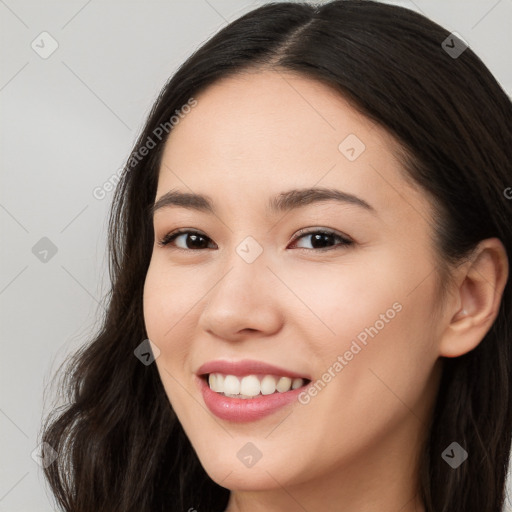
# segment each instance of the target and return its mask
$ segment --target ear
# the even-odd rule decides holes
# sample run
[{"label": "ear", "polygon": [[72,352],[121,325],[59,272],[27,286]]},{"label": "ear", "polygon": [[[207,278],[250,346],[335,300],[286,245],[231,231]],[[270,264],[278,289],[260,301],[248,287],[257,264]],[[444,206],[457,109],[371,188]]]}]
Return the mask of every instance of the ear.
[{"label": "ear", "polygon": [[448,323],[441,336],[439,348],[440,355],[446,357],[457,357],[471,351],[480,343],[492,326],[498,314],[504,288],[507,282],[509,269],[506,251],[501,241],[497,238],[490,238],[480,242],[473,254],[470,261],[461,267],[454,296],[447,307]]}]

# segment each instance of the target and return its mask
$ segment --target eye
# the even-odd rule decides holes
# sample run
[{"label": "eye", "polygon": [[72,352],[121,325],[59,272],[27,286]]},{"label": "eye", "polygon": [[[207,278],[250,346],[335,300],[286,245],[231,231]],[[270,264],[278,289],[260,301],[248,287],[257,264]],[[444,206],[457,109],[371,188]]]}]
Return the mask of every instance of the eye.
[{"label": "eye", "polygon": [[[312,249],[301,247],[301,249],[310,250],[316,250],[324,251],[352,245],[353,241],[331,230],[318,229],[308,231],[302,230],[293,238],[293,242],[302,239],[306,239],[307,237],[311,237],[311,243],[314,247]],[[337,239],[340,243],[331,247],[325,245]]]},{"label": "eye", "polygon": [[162,239],[158,241],[158,245],[162,247],[169,245],[175,241],[182,237],[190,236],[192,247],[188,247],[185,241],[185,247],[177,247],[177,249],[184,250],[196,250],[204,248],[204,240],[210,240],[208,237],[199,232],[190,230],[179,230],[174,232],[166,234]]},{"label": "eye", "polygon": [[[311,237],[312,248],[298,247],[301,249],[309,251],[310,250],[324,251],[352,245],[353,241],[330,230],[315,229],[309,231],[301,230],[294,237],[292,241],[294,243],[301,239],[305,239]],[[182,237],[185,247],[176,246],[175,249],[188,251],[193,250],[198,250],[207,248],[210,238],[203,234],[197,231],[187,230],[180,230],[166,234],[163,238],[158,241],[158,245],[162,247],[170,245],[177,245],[173,243]],[[328,246],[335,240],[339,241],[338,245]],[[189,242],[187,244],[187,238],[190,234]]]}]

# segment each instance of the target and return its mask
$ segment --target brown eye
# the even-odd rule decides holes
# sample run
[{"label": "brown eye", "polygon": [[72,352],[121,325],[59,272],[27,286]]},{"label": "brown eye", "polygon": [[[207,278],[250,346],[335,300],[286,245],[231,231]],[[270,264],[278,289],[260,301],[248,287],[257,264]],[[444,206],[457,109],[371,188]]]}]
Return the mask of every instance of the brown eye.
[{"label": "brown eye", "polygon": [[[163,247],[170,245],[175,245],[174,242],[176,239],[183,237],[185,247],[176,247],[177,249],[184,250],[198,250],[206,248],[209,237],[199,232],[188,230],[183,230],[167,234],[160,240],[159,240],[158,244]],[[189,237],[187,240],[187,235]]]},{"label": "brown eye", "polygon": [[[305,247],[297,247],[300,249],[311,251],[325,251],[342,247],[353,245],[353,241],[333,231],[316,229],[318,230],[302,231],[292,239],[295,246],[298,240],[310,238],[311,248]],[[212,242],[210,238],[198,231],[186,230],[180,230],[166,234],[162,239],[158,241],[158,245],[162,247],[168,247],[175,249],[187,251],[199,250],[208,248],[208,241]],[[181,247],[174,242],[181,238],[184,246]]]},{"label": "brown eye", "polygon": [[[294,244],[297,240],[311,238],[310,243],[313,247],[312,248],[300,247],[299,248],[307,250],[327,250],[334,249],[341,246],[350,246],[354,242],[332,231],[320,230],[313,230],[308,232],[301,231],[294,239]],[[336,240],[338,240],[339,244],[336,244]]]}]

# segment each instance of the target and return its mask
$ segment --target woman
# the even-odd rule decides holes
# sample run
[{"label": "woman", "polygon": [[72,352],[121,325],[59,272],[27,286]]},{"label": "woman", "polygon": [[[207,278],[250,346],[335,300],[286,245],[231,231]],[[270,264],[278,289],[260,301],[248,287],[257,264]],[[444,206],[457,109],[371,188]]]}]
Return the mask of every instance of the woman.
[{"label": "woman", "polygon": [[111,298],[101,333],[71,361],[65,386],[72,391],[70,406],[47,419],[42,436],[61,456],[44,470],[61,508],[68,511],[306,511],[499,512],[503,504],[511,441],[511,290],[507,256],[512,250],[511,203],[506,192],[512,184],[511,102],[490,73],[463,40],[413,11],[375,2],[346,0],[316,6],[294,3],[268,4],[232,22],[195,52],[172,77],[154,105],[117,189],[110,220]]}]

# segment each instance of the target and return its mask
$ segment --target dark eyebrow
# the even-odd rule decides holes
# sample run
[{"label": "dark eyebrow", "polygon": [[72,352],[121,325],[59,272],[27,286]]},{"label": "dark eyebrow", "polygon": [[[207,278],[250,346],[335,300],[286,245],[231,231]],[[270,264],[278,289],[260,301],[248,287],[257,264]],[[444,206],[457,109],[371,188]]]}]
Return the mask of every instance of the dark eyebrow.
[{"label": "dark eyebrow", "polygon": [[[301,208],[314,203],[332,200],[346,204],[351,204],[361,207],[370,212],[376,214],[375,210],[372,206],[362,199],[354,195],[334,189],[317,187],[313,188],[293,189],[279,194],[271,198],[267,207],[268,211],[275,214]],[[209,196],[200,194],[182,192],[175,190],[171,190],[158,199],[151,209],[151,215],[162,208],[176,206],[207,213],[216,214],[213,201]]]}]

